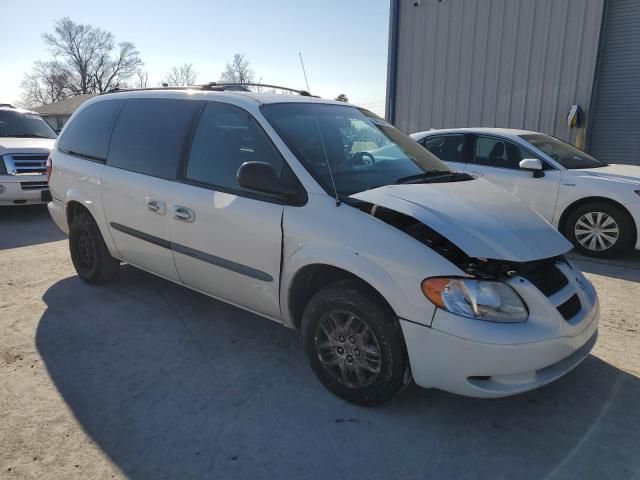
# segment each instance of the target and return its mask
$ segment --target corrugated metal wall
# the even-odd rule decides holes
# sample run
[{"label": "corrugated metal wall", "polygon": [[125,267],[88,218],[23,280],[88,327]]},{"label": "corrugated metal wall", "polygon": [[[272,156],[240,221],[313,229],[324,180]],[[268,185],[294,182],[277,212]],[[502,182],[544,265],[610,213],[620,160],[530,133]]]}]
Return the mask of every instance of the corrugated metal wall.
[{"label": "corrugated metal wall", "polygon": [[607,162],[618,163],[640,164],[640,28],[640,0],[610,0],[607,6],[595,98],[590,123],[589,152]]},{"label": "corrugated metal wall", "polygon": [[589,110],[603,9],[603,0],[400,0],[399,13],[397,86],[395,108],[395,124],[407,133],[434,128],[469,127],[477,126],[524,128],[550,133],[566,140],[573,140],[566,122],[566,116],[572,104],[577,103]]}]

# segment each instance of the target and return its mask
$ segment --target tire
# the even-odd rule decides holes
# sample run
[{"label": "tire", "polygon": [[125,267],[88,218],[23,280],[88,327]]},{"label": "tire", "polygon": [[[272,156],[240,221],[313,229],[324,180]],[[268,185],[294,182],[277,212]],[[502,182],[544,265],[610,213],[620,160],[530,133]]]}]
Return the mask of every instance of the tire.
[{"label": "tire", "polygon": [[563,234],[572,242],[579,253],[596,258],[608,258],[615,257],[631,247],[634,239],[634,229],[632,221],[622,208],[605,202],[594,201],[581,205],[570,212],[567,218]]},{"label": "tire", "polygon": [[303,314],[302,331],[305,350],[312,369],[322,384],[335,395],[349,402],[364,406],[376,405],[392,399],[399,393],[409,377],[407,354],[399,322],[386,305],[359,283],[351,280],[332,283],[316,293],[308,303]]},{"label": "tire", "polygon": [[111,256],[105,244],[99,229],[92,216],[88,213],[81,213],[72,219],[69,228],[69,246],[71,258],[76,271],[80,278],[88,284],[103,284],[114,278],[119,270],[120,262]]}]

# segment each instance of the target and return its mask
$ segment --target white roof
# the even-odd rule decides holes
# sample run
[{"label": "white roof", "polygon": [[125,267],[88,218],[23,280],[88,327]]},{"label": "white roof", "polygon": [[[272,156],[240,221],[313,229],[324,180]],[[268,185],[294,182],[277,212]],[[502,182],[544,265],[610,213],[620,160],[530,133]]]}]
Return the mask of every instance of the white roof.
[{"label": "white roof", "polygon": [[506,137],[514,137],[529,134],[537,134],[538,132],[517,129],[497,128],[458,128],[454,129],[445,129],[424,131],[411,134],[412,137],[423,137],[435,134],[452,133],[468,133],[491,134],[500,135]]},{"label": "white roof", "polygon": [[93,101],[96,101],[109,98],[139,98],[143,97],[164,98],[199,98],[212,100],[216,98],[224,99],[251,100],[260,104],[285,103],[316,103],[345,105],[345,102],[341,102],[310,96],[306,96],[295,94],[263,93],[249,92],[233,90],[227,90],[221,91],[217,90],[183,89],[173,89],[169,87],[164,88],[133,90],[123,90],[119,92],[108,93],[94,98]]}]

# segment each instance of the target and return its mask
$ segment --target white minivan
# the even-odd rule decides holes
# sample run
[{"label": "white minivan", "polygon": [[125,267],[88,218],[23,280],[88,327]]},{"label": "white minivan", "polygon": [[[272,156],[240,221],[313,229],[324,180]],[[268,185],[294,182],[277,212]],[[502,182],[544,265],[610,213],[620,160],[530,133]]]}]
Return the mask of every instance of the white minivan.
[{"label": "white minivan", "polygon": [[424,148],[374,114],[348,104],[302,95],[259,94],[213,84],[193,88],[120,91],[103,95],[86,102],[67,123],[50,156],[51,216],[68,235],[71,258],[79,276],[88,283],[103,283],[115,277],[121,261],[301,331],[307,358],[320,381],[337,396],[360,405],[373,405],[391,398],[413,379],[418,385],[476,397],[498,397],[520,393],[548,383],[570,371],[586,357],[596,341],[599,311],[597,296],[592,285],[564,255],[572,245],[528,206],[485,180],[454,172]]}]

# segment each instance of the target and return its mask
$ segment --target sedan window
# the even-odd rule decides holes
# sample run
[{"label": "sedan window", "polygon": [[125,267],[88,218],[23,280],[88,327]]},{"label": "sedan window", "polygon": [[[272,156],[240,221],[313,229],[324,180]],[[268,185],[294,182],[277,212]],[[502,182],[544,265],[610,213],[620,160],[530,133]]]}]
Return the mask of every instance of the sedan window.
[{"label": "sedan window", "polygon": [[464,150],[466,135],[457,134],[455,135],[447,135],[429,136],[424,139],[423,144],[428,150],[441,160],[455,162],[464,162]]},{"label": "sedan window", "polygon": [[515,144],[501,138],[484,136],[478,136],[476,140],[474,156],[474,162],[478,165],[484,165],[498,168],[513,169],[519,169],[519,163],[522,159],[529,158],[533,158],[533,156]]},{"label": "sedan window", "polygon": [[596,168],[606,166],[607,164],[589,155],[577,148],[556,138],[542,134],[527,134],[520,137],[540,150],[568,169]]}]

